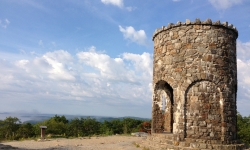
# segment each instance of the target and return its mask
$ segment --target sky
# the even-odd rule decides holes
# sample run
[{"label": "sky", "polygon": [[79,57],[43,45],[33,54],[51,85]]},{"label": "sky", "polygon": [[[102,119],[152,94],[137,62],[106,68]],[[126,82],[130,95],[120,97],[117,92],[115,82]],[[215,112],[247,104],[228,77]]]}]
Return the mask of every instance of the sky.
[{"label": "sky", "polygon": [[0,112],[4,112],[40,114],[60,114],[108,116],[118,117],[131,116],[151,118],[152,100],[152,77],[153,47],[152,36],[156,28],[180,21],[185,22],[187,18],[193,21],[197,18],[203,21],[209,18],[213,21],[229,22],[235,26],[239,32],[237,43],[238,88],[237,101],[237,110],[244,116],[250,115],[250,0],[161,0],[157,1],[153,0],[48,0],[0,0]]}]

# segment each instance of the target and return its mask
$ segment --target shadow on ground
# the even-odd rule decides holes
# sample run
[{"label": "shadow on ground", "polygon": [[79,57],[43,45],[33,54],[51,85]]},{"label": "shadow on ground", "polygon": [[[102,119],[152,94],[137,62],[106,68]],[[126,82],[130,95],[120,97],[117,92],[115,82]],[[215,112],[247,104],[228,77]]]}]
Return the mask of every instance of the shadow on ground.
[{"label": "shadow on ground", "polygon": [[18,149],[20,148],[9,146],[11,145],[5,145],[0,143],[0,149],[8,149],[9,150],[14,149]]}]

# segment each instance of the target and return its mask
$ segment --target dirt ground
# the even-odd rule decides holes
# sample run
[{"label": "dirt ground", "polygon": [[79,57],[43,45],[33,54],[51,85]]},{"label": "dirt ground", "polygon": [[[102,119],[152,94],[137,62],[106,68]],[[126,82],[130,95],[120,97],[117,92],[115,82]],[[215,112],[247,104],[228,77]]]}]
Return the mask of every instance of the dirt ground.
[{"label": "dirt ground", "polygon": [[65,150],[142,150],[142,148],[137,146],[135,143],[139,142],[143,140],[143,137],[123,136],[117,135],[113,135],[115,136],[97,137],[91,137],[90,139],[87,137],[83,138],[67,139],[63,138],[53,139],[49,139],[41,141],[30,140],[22,141],[18,141],[4,142],[0,144],[0,149],[43,149],[50,150],[54,149],[54,150],[58,149]]}]

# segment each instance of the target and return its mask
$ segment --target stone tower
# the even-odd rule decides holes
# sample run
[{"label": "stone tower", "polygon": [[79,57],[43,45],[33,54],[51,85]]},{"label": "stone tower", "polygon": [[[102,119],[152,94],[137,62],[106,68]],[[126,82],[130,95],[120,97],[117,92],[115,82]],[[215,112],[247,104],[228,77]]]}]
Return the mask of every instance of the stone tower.
[{"label": "stone tower", "polygon": [[236,40],[238,36],[238,31],[233,25],[226,22],[220,23],[220,21],[212,22],[210,18],[203,22],[197,19],[193,23],[188,20],[184,23],[178,22],[156,30],[153,36],[154,45],[153,90],[152,117],[152,136],[160,137],[164,139],[167,135],[172,142],[172,145],[194,148],[221,149],[215,146],[221,145],[241,148],[237,143],[236,128],[236,112],[237,74],[236,49]]}]

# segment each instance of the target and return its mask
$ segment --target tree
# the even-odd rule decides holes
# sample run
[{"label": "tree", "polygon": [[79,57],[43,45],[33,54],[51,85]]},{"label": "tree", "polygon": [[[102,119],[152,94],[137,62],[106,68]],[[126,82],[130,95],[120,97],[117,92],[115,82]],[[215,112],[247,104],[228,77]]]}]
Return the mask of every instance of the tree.
[{"label": "tree", "polygon": [[123,132],[125,134],[129,134],[127,133],[135,132],[139,130],[139,127],[138,126],[143,122],[142,120],[138,120],[130,118],[124,118],[122,121],[123,127],[124,125]]},{"label": "tree", "polygon": [[21,138],[25,138],[34,137],[35,135],[34,127],[33,127],[31,123],[25,123],[24,125],[23,123],[17,131],[17,137]]},{"label": "tree", "polygon": [[36,123],[34,126],[34,131],[36,135],[39,135],[41,131],[40,126],[47,126],[46,133],[47,134],[59,135],[63,135],[67,132],[68,128],[68,122],[69,122],[66,118],[65,116],[61,116],[55,115],[55,116],[49,119],[42,122]]},{"label": "tree", "polygon": [[244,143],[248,145],[250,144],[250,116],[246,117],[242,117],[238,111],[237,116],[237,134],[239,139]]},{"label": "tree", "polygon": [[100,124],[100,133],[102,134],[109,135],[113,135],[114,133],[112,128],[112,124],[108,121],[105,120],[104,122]]},{"label": "tree", "polygon": [[19,128],[20,124],[21,126],[21,121],[16,117],[6,117],[6,119],[0,122],[0,131],[2,138],[3,138],[7,139],[12,140],[16,139],[16,133]]},{"label": "tree", "polygon": [[55,115],[53,118],[50,119],[53,119],[57,122],[61,122],[65,124],[69,123],[69,122],[64,115],[62,116]]},{"label": "tree", "polygon": [[69,124],[67,132],[67,136],[71,136],[76,137],[83,136],[83,125],[84,119],[82,118],[78,119],[80,118],[74,118],[76,119],[71,120]]},{"label": "tree", "polygon": [[99,134],[100,132],[100,123],[96,121],[96,119],[88,117],[85,119],[84,118],[83,127],[83,133],[86,137],[87,136],[95,134]]},{"label": "tree", "polygon": [[122,134],[123,132],[124,126],[120,119],[117,119],[110,121],[111,125],[111,129],[112,129],[114,134]]},{"label": "tree", "polygon": [[67,130],[67,126],[69,121],[64,117],[66,116],[61,116],[61,117],[56,115],[55,116],[44,122],[44,125],[48,126],[47,127],[46,133],[54,134],[57,135],[61,135],[65,134],[66,130]]}]

